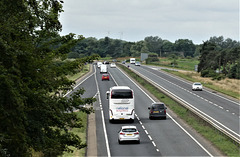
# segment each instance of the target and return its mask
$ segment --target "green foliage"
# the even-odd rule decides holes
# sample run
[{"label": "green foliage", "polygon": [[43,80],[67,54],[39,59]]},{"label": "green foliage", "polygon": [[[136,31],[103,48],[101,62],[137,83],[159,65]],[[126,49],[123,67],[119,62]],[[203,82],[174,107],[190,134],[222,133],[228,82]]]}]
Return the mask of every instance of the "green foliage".
[{"label": "green foliage", "polygon": [[186,57],[189,56],[193,57],[193,55],[195,51],[196,48],[192,41],[188,39],[179,39],[175,41],[175,50],[179,52],[184,52],[184,56]]},{"label": "green foliage", "polygon": [[146,43],[146,46],[149,51],[149,52],[159,54],[161,49],[162,45],[163,42],[161,38],[157,36],[153,37],[154,36],[149,36],[144,38],[144,42]]},{"label": "green foliage", "polygon": [[[223,37],[218,37],[220,38],[210,38],[210,40],[204,43],[201,48],[200,51],[201,56],[199,57],[200,62],[198,66],[198,72],[199,72],[203,73],[200,75],[205,76],[216,77],[213,79],[221,79],[222,75],[227,76],[231,78],[235,78],[239,79],[239,69],[238,69],[240,62],[239,60],[240,56],[240,48],[239,43],[238,45],[236,41],[233,41],[229,39],[227,39],[224,41]],[[214,72],[219,70],[219,73]]]},{"label": "green foliage", "polygon": [[174,60],[178,59],[178,56],[176,54],[172,54],[168,56],[169,59],[173,59]]},{"label": "green foliage", "polygon": [[72,59],[79,58],[80,58],[80,54],[76,52],[71,52],[69,53],[68,54],[68,58],[74,58]]},{"label": "green foliage", "polygon": [[81,139],[67,130],[72,127],[81,127],[81,123],[72,110],[79,109],[88,113],[93,111],[80,108],[79,105],[90,104],[96,99],[91,98],[81,99],[84,90],[80,90],[73,94],[71,98],[66,98],[61,95],[71,89],[74,82],[70,81],[66,78],[66,74],[75,73],[77,69],[81,69],[85,62],[90,62],[97,58],[97,55],[87,57],[70,62],[69,61],[63,62],[58,61],[65,59],[73,46],[80,41],[84,37],[71,34],[64,36],[59,36],[58,31],[61,31],[61,25],[58,19],[59,15],[62,11],[62,6],[59,1],[45,0],[32,0],[12,1],[2,0],[0,3],[0,30],[1,28],[0,37],[0,108],[0,139],[0,156],[31,156],[32,150],[41,152],[46,156],[56,156],[62,154],[63,151],[70,151],[69,145],[79,148],[85,147],[85,144],[81,143]]},{"label": "green foliage", "polygon": [[239,59],[237,64],[233,65],[231,69],[229,74],[228,75],[229,78],[233,78],[240,79],[240,59]]},{"label": "green foliage", "polygon": [[149,52],[148,57],[146,60],[146,64],[149,64],[153,62],[159,62],[158,54],[154,53],[150,53]]}]

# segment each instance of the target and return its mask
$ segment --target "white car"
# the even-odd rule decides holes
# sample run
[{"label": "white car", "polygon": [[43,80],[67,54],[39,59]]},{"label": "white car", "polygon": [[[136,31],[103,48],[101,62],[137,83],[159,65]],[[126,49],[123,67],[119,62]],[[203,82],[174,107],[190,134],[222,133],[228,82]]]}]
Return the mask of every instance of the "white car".
[{"label": "white car", "polygon": [[100,68],[102,64],[102,62],[97,62],[97,67]]},{"label": "white car", "polygon": [[115,63],[111,63],[110,66],[112,68],[116,68],[116,64]]},{"label": "white car", "polygon": [[202,91],[203,89],[202,84],[199,82],[194,82],[196,83],[193,83],[192,88],[193,92],[195,90],[198,90]]},{"label": "white car", "polygon": [[136,66],[140,66],[141,65],[140,62],[136,62],[135,65]]},{"label": "white car", "polygon": [[136,126],[122,126],[118,134],[118,140],[119,144],[120,144],[125,141],[136,141],[139,145],[140,143],[140,134]]}]

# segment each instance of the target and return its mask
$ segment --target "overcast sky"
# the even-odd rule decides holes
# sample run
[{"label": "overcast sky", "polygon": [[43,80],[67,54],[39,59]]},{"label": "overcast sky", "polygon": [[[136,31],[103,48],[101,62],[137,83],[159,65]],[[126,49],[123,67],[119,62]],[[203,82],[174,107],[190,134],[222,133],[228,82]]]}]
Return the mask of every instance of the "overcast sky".
[{"label": "overcast sky", "polygon": [[64,11],[60,16],[60,21],[63,25],[63,29],[60,35],[65,35],[69,33],[74,33],[78,35],[82,35],[85,37],[95,37],[98,39],[103,38],[107,36],[114,39],[121,39],[127,41],[137,41],[144,40],[145,37],[150,36],[156,36],[174,42],[178,39],[188,39],[192,40],[194,44],[200,44],[213,36],[224,36],[225,39],[230,38],[239,41],[239,0],[64,0],[63,7]]}]

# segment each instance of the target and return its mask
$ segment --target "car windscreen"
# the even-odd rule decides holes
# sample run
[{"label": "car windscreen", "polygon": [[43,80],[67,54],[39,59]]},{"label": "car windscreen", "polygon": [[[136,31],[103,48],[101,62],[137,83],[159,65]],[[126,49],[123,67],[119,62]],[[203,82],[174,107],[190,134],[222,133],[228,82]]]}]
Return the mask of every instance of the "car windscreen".
[{"label": "car windscreen", "polygon": [[133,94],[131,90],[127,89],[118,89],[116,90],[112,90],[111,97],[111,98],[116,99],[125,99],[123,98],[128,99],[129,99],[133,98]]},{"label": "car windscreen", "polygon": [[128,129],[123,129],[122,132],[136,132],[136,129],[132,128],[126,128]]},{"label": "car windscreen", "polygon": [[156,110],[160,109],[164,109],[164,104],[154,104],[152,107],[152,109],[156,109]]}]

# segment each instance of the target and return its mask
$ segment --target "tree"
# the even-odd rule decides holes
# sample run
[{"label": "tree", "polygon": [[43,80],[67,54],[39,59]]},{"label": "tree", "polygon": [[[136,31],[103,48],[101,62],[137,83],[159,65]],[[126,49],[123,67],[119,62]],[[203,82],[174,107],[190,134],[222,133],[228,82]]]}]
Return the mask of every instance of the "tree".
[{"label": "tree", "polygon": [[165,52],[170,52],[174,51],[174,44],[167,40],[163,40],[162,47],[162,51]]},{"label": "tree", "polygon": [[185,39],[180,39],[176,40],[174,44],[175,46],[175,50],[179,52],[184,52],[184,56],[186,57],[189,56],[193,57],[193,55],[195,51],[195,46],[191,40]]},{"label": "tree", "polygon": [[79,137],[69,132],[69,128],[76,127],[81,127],[81,122],[73,111],[75,109],[79,109],[89,113],[91,109],[88,110],[78,107],[82,104],[90,104],[96,101],[92,98],[80,98],[84,91],[82,89],[73,94],[70,98],[64,97],[58,93],[65,93],[69,90],[71,90],[74,83],[66,78],[66,74],[70,73],[74,73],[76,68],[81,68],[85,62],[89,62],[98,57],[97,55],[87,57],[70,62],[57,62],[66,58],[67,54],[74,45],[84,37],[80,36],[76,37],[75,33],[64,36],[59,36],[58,31],[61,31],[61,25],[58,19],[59,15],[63,10],[60,2],[56,0],[32,0],[12,1],[2,0],[0,3],[0,30],[1,28],[0,37],[0,108],[0,156],[31,156],[32,150],[42,152],[46,156],[55,156],[60,155],[65,151],[72,150],[67,146],[73,146],[79,149],[85,147],[85,143],[82,143]]},{"label": "tree", "polygon": [[162,42],[163,42],[161,38],[157,36],[153,37],[154,36],[148,36],[150,37],[146,37],[145,36],[144,41],[146,44],[147,48],[149,51],[150,52],[159,54],[162,46]]},{"label": "tree", "polygon": [[[133,57],[139,57],[141,53],[143,53],[142,51],[148,49],[143,47],[146,47],[145,43],[143,42],[145,41],[139,41],[137,42],[131,46],[130,50]],[[145,53],[147,52],[144,52],[144,54]]]},{"label": "tree", "polygon": [[[214,57],[215,48],[216,50],[216,45],[210,42],[204,42],[204,43],[201,50],[200,49],[200,53],[201,55],[199,59],[200,61],[198,65],[198,72],[200,72],[204,70],[208,70],[206,69],[211,68],[210,66],[209,68],[209,54],[213,54]],[[213,58],[210,59],[213,60]]]},{"label": "tree", "polygon": [[[205,42],[202,46],[200,50],[200,59],[199,57],[200,62],[198,66],[198,72],[201,72],[201,76],[208,76],[219,79],[227,76],[233,78],[239,78],[239,70],[237,69],[239,66],[240,51],[240,47],[236,45],[236,41],[232,41],[229,39],[226,40],[228,41],[224,41],[223,37],[218,38],[214,37],[216,38],[210,38],[210,40]],[[219,71],[219,74],[216,73],[216,71]]]}]

